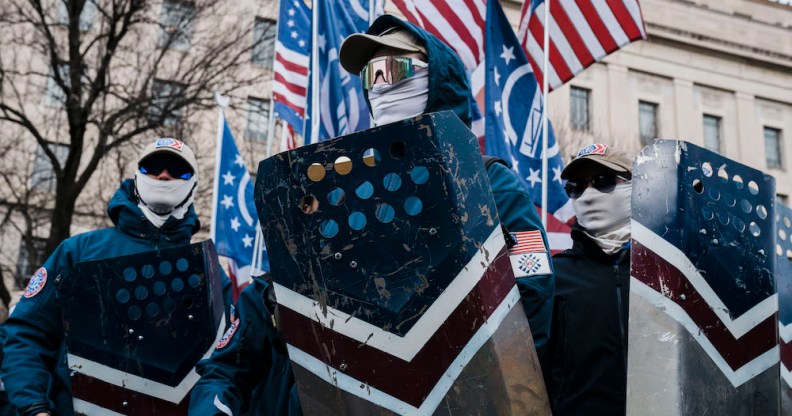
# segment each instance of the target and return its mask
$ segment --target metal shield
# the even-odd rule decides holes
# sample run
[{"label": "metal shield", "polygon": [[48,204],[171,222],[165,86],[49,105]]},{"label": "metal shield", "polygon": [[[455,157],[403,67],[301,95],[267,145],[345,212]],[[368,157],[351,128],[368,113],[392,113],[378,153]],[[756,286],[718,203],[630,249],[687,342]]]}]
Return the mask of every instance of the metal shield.
[{"label": "metal shield", "polygon": [[651,415],[728,414],[777,414],[779,409],[777,317],[778,305],[774,274],[776,265],[774,231],[775,182],[771,176],[684,141],[658,140],[643,150],[634,163],[632,199],[632,236],[627,408],[628,414]]},{"label": "metal shield", "polygon": [[780,367],[781,379],[781,399],[782,415],[792,415],[792,208],[786,206],[776,200],[776,241],[775,252],[777,261],[776,268],[776,283],[778,291],[779,313],[779,343],[781,363]]},{"label": "metal shield", "polygon": [[430,114],[285,152],[261,162],[254,195],[268,251],[278,305],[279,325],[288,346],[304,412],[311,414],[522,414],[547,412],[547,400],[528,325],[522,309],[505,242],[476,138],[452,112]]},{"label": "metal shield", "polygon": [[186,415],[190,391],[199,378],[194,368],[199,360],[209,356],[222,333],[224,308],[220,266],[211,240],[201,243],[108,259],[79,263],[60,282],[58,290],[64,325],[75,410],[78,414],[95,415]]}]

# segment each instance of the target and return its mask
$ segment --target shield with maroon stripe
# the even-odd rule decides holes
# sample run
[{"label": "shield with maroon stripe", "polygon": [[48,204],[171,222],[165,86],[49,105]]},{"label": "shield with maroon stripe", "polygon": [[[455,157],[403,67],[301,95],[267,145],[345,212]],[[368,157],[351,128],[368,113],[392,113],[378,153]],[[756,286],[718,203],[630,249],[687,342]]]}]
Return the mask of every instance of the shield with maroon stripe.
[{"label": "shield with maroon stripe", "polygon": [[792,415],[792,208],[784,205],[776,199],[776,231],[775,235],[776,241],[775,251],[777,263],[776,268],[776,282],[778,290],[779,302],[779,344],[781,361],[780,370],[781,375],[782,413],[786,415]]},{"label": "shield with maroon stripe", "polygon": [[697,146],[682,141],[658,140],[643,150],[633,163],[631,285],[628,360],[628,413],[648,415],[715,414],[777,414],[779,401],[777,320],[778,304],[774,275],[775,266],[774,211],[775,183],[772,177]]},{"label": "shield with maroon stripe", "polygon": [[79,263],[60,282],[58,291],[64,324],[75,411],[81,415],[186,415],[190,391],[199,378],[194,368],[198,361],[209,356],[222,333],[224,308],[220,270],[215,250],[211,240],[190,245],[101,260]]},{"label": "shield with maroon stripe", "polygon": [[547,412],[547,400],[528,325],[515,283],[505,241],[475,136],[452,112],[426,115],[282,153],[261,162],[254,195],[270,259],[278,306],[279,326],[288,345],[304,412],[311,414],[431,414],[452,409],[461,414],[519,414]]}]

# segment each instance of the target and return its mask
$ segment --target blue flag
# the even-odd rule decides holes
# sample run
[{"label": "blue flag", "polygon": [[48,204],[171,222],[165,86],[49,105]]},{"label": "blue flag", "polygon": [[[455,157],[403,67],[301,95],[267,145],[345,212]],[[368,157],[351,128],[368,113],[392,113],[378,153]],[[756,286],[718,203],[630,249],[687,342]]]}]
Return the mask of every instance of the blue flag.
[{"label": "blue flag", "polygon": [[[237,284],[241,285],[248,281],[252,269],[257,268],[268,272],[269,268],[262,239],[256,237],[259,226],[253,195],[254,185],[225,119],[221,114],[220,119],[222,136],[218,151],[215,173],[212,230],[214,242],[219,255],[233,259],[235,263],[231,266],[237,270],[235,274]],[[255,256],[261,259],[260,265],[253,265]],[[254,256],[254,249],[258,245],[261,251]]]},{"label": "blue flag", "polygon": [[[314,125],[314,129],[306,129],[306,143],[314,143],[369,128],[370,124],[369,110],[364,98],[361,81],[358,76],[350,74],[342,68],[338,60],[338,52],[343,41],[349,35],[366,31],[369,25],[368,2],[364,2],[365,7],[358,1],[327,0],[313,3],[319,8],[314,13],[317,26],[317,37],[314,47],[314,53],[318,54],[318,86],[313,85],[314,77],[309,88],[308,119],[309,125]],[[318,109],[313,108],[314,103],[310,99],[315,93],[319,93]],[[312,121],[316,114],[320,117],[317,127]]]},{"label": "blue flag", "polygon": [[[533,200],[538,206],[541,202],[542,128],[541,117],[544,110],[544,101],[530,64],[519,44],[511,27],[497,1],[487,1],[486,64],[485,94],[486,98],[486,126],[485,153],[500,157],[509,162],[517,173]],[[563,162],[551,127],[548,129],[548,207],[541,207],[565,222],[574,213],[564,190],[560,175],[563,168]]]},{"label": "blue flag", "polygon": [[273,86],[274,116],[288,122],[297,133],[303,135],[304,114],[306,107],[306,92],[308,85],[309,61],[311,46],[311,17],[310,10],[302,0],[281,0],[273,71]]}]

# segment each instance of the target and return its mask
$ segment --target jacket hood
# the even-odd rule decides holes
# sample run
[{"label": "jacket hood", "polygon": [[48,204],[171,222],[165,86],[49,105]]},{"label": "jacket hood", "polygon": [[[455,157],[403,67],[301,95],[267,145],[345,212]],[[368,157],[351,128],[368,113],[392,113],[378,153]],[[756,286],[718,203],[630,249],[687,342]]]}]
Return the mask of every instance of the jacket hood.
[{"label": "jacket hood", "polygon": [[138,202],[135,196],[134,181],[130,179],[125,179],[108,204],[107,211],[108,215],[118,230],[135,239],[150,239],[157,233],[161,238],[171,241],[189,240],[200,228],[200,221],[192,205],[183,219],[179,220],[173,217],[168,219],[159,230],[145,218],[144,214],[138,206]]},{"label": "jacket hood", "polygon": [[383,15],[376,19],[368,29],[367,34],[374,35],[379,35],[388,29],[395,27],[401,27],[415,34],[423,42],[428,54],[429,87],[427,106],[424,113],[451,110],[470,128],[472,119],[471,112],[472,97],[467,72],[462,62],[452,49],[433,35],[414,25],[390,15]]}]

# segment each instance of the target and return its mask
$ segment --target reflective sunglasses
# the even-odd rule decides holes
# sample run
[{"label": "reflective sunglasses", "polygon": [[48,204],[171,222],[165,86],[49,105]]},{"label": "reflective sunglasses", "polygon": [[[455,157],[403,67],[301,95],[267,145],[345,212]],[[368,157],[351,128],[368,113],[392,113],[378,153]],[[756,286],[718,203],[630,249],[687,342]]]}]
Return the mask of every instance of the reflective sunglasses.
[{"label": "reflective sunglasses", "polygon": [[146,158],[140,162],[139,167],[140,172],[144,174],[159,175],[166,169],[172,177],[180,179],[188,180],[192,177],[194,173],[191,166],[185,161],[178,157],[156,156]]},{"label": "reflective sunglasses", "polygon": [[564,189],[569,197],[573,199],[579,198],[590,185],[599,191],[605,193],[609,193],[613,191],[621,179],[624,182],[630,182],[630,180],[621,176],[611,173],[607,173],[585,178],[581,178],[575,181],[569,181],[564,185]]},{"label": "reflective sunglasses", "polygon": [[360,75],[364,89],[368,90],[373,86],[379,84],[393,84],[413,76],[418,72],[428,67],[428,64],[415,58],[392,56],[387,56],[371,59],[361,72]]}]

